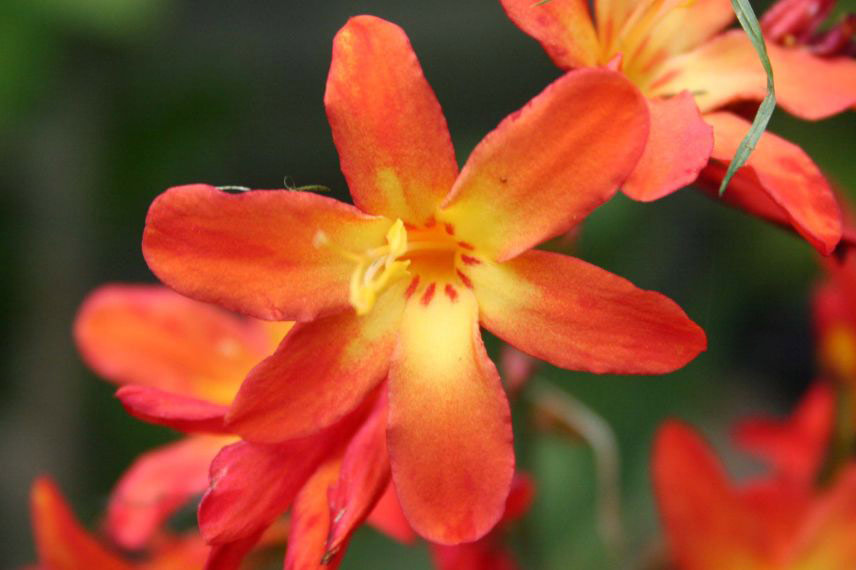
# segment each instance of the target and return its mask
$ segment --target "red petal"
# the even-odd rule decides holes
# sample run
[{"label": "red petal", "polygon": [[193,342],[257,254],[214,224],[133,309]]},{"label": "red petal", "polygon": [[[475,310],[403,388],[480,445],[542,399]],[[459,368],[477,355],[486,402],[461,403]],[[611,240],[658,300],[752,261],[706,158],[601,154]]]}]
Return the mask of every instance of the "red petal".
[{"label": "red petal", "polygon": [[556,65],[563,69],[569,69],[579,67],[595,67],[598,63],[600,47],[589,11],[588,2],[584,0],[574,0],[552,1],[545,3],[536,3],[529,0],[502,0],[502,4],[509,18],[523,31],[539,41]]},{"label": "red petal", "polygon": [[735,439],[743,449],[760,457],[769,463],[776,471],[779,476],[808,485],[813,483],[824,458],[827,444],[831,435],[835,414],[835,395],[830,386],[819,381],[812,386],[790,418],[783,421],[770,419],[755,419],[741,422],[735,431]]},{"label": "red petal", "polygon": [[233,441],[230,437],[194,436],[172,444],[166,445],[141,455],[123,475],[112,492],[107,514],[106,530],[113,540],[125,549],[136,550],[146,546],[165,520],[192,497],[203,492],[207,486],[209,466],[214,457],[221,448]]},{"label": "red petal", "polygon": [[644,99],[633,85],[620,74],[602,69],[582,69],[567,74],[552,84],[520,110],[510,115],[475,148],[445,203],[439,216],[454,227],[457,235],[488,255],[500,259],[509,259],[549,238],[563,233],[582,220],[595,208],[610,198],[636,165],[648,135],[648,112]]},{"label": "red petal", "polygon": [[672,556],[678,567],[695,570],[722,570],[726,568],[767,568],[768,564],[762,551],[763,541],[762,522],[753,518],[750,512],[730,485],[716,458],[700,438],[687,427],[677,422],[668,422],[660,428],[655,444],[652,470],[656,496]]},{"label": "red petal", "polygon": [[379,398],[372,413],[350,443],[345,453],[338,480],[330,491],[330,513],[333,523],[329,531],[326,549],[328,555],[336,553],[343,549],[351,535],[370,513],[389,484],[390,478],[390,470],[386,439],[387,400],[384,393]]},{"label": "red petal", "polygon": [[225,447],[211,464],[210,485],[200,504],[198,516],[200,530],[209,542],[215,544],[234,541],[250,536],[259,530],[267,527],[288,508],[300,488],[323,461],[342,452],[346,443],[363,421],[369,405],[374,401],[370,398],[368,402],[336,424],[312,436],[293,440],[277,445],[266,445],[241,442]]},{"label": "red petal", "polygon": [[356,407],[387,374],[403,306],[405,283],[399,283],[385,292],[368,315],[360,316],[350,311],[308,323],[298,324],[286,337],[274,355],[265,360],[252,371],[242,386],[227,417],[228,427],[249,441],[270,443],[307,435],[331,424]]},{"label": "red petal", "polygon": [[[833,192],[817,167],[801,148],[769,132],[765,132],[747,162],[737,173],[725,194],[726,199],[742,204],[744,195],[763,193],[785,214],[793,228],[822,253],[829,255],[841,238],[842,228],[841,214]],[[721,162],[721,167],[709,169],[706,175],[718,180],[734,155],[739,144],[751,126],[748,122],[733,114],[724,112],[705,115],[705,120],[714,127],[715,143],[712,159]],[[747,200],[750,207],[759,199],[749,196]]]},{"label": "red petal", "polygon": [[489,531],[502,516],[514,471],[514,458],[509,408],[496,370],[486,354],[480,337],[476,302],[467,288],[454,298],[436,294],[428,304],[413,296],[405,311],[399,344],[391,366],[389,384],[389,451],[394,483],[404,511],[414,530],[431,541],[447,544],[475,541]]},{"label": "red petal", "polygon": [[244,559],[253,549],[259,541],[264,532],[264,528],[247,537],[231,542],[213,545],[211,549],[203,570],[239,570]]},{"label": "red petal", "polygon": [[241,381],[251,367],[274,350],[276,342],[260,322],[229,314],[215,307],[191,300],[163,287],[139,285],[108,285],[99,288],[88,296],[76,318],[74,332],[78,346],[86,362],[100,375],[118,384],[137,384],[223,404],[230,403]]},{"label": "red petal", "polygon": [[143,240],[143,252],[149,267],[165,283],[183,294],[259,318],[271,320],[310,320],[320,315],[348,308],[348,281],[354,268],[352,262],[330,248],[316,247],[315,239],[321,231],[334,243],[361,251],[383,244],[391,221],[367,216],[352,206],[311,192],[276,190],[260,190],[231,194],[206,185],[192,185],[172,188],[159,196],[149,210]]},{"label": "red petal", "polygon": [[795,549],[798,553],[791,567],[798,568],[832,570],[850,570],[856,567],[856,543],[853,539],[856,534],[856,467],[852,464],[841,471],[836,481],[817,503],[806,524],[801,539]]},{"label": "red petal", "polygon": [[325,97],[325,104],[344,173],[356,205],[364,211],[419,224],[426,222],[433,215],[437,205],[454,183],[458,169],[446,122],[439,104],[424,75],[405,33],[396,25],[371,16],[358,16],[348,21],[334,40],[332,61]]},{"label": "red petal", "polygon": [[394,486],[390,481],[374,508],[367,518],[367,522],[381,532],[402,543],[411,543],[416,539],[416,535],[406,518],[401,508]]},{"label": "red petal", "polygon": [[223,423],[228,407],[143,386],[124,386],[117,391],[116,395],[129,414],[143,421],[172,428],[181,431],[195,433],[228,433]]},{"label": "red petal", "polygon": [[469,268],[479,303],[482,325],[517,348],[562,368],[602,373],[663,374],[684,366],[707,347],[704,332],[671,300],[659,293],[639,289],[626,280],[578,259],[558,254],[533,250],[502,264],[487,262]]},{"label": "red petal", "polygon": [[292,512],[292,524],[289,536],[284,569],[289,570],[335,570],[339,565],[345,549],[334,557],[325,558],[325,553],[328,535],[330,529],[329,492],[339,475],[341,461],[336,459],[321,466],[306,483],[297,496]]},{"label": "red petal", "polygon": [[30,496],[33,527],[40,566],[48,570],[76,570],[87,569],[110,570],[132,570],[132,566],[127,564],[104,548],[80,526],[61,494],[52,481],[46,478],[39,478],[33,485]]},{"label": "red petal", "polygon": [[642,156],[632,174],[621,188],[627,196],[640,201],[652,201],[663,197],[693,182],[707,163],[713,148],[713,130],[702,118],[692,96],[685,91],[678,95],[665,99],[647,99],[651,120],[649,137]]}]

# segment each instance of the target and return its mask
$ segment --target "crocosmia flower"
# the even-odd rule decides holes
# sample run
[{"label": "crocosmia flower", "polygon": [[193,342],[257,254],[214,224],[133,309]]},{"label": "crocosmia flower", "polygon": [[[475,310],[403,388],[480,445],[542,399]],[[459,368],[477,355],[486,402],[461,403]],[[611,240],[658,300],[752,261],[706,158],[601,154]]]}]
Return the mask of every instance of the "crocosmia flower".
[{"label": "crocosmia flower", "polygon": [[225,433],[223,418],[244,377],[252,367],[272,353],[291,323],[270,323],[244,318],[181,296],[163,287],[140,285],[106,285],[93,292],[82,305],[75,322],[74,335],[83,358],[99,375],[123,386],[116,394],[131,413],[145,420],[191,433],[188,437],[146,453],[136,460],[120,480],[112,494],[105,526],[112,539],[126,548],[137,549],[145,546],[164,520],[191,497],[207,488],[209,465],[220,449],[237,439]]},{"label": "crocosmia flower", "polygon": [[856,481],[856,465],[845,466],[828,488],[817,491],[795,482],[777,478],[763,479],[740,485],[731,482],[711,450],[692,429],[678,422],[669,422],[661,428],[654,446],[653,475],[658,503],[666,534],[671,556],[679,570],[850,570],[856,566]]},{"label": "crocosmia flower", "polygon": [[[521,29],[539,41],[559,68],[568,69],[604,66],[619,70],[646,95],[651,121],[650,135],[641,161],[622,189],[630,198],[646,201],[658,199],[689,183],[701,172],[702,179],[718,183],[751,124],[737,114],[724,109],[735,103],[760,101],[766,93],[766,75],[748,37],[742,30],[723,31],[735,19],[730,0],[595,0],[595,20],[590,17],[588,3],[582,0],[552,0],[538,3],[527,0],[501,0],[509,16]],[[790,225],[822,253],[830,253],[841,237],[841,216],[830,187],[811,159],[796,145],[766,132],[746,164],[736,175],[724,198],[757,215]],[[808,120],[822,119],[853,107],[856,102],[856,63],[846,55],[846,48],[818,50],[816,46],[802,44],[785,31],[799,27],[786,16],[817,2],[783,1],[765,19],[768,39],[783,39],[782,45],[767,41],[774,74],[778,102],[786,111]],[[801,31],[813,24],[802,19]]]},{"label": "crocosmia flower", "polygon": [[31,498],[32,522],[38,556],[38,570],[185,570],[203,567],[209,548],[197,534],[184,537],[160,537],[160,541],[145,559],[123,557],[101,543],[80,525],[55,484],[47,478],[40,478],[32,485]]},{"label": "crocosmia flower", "polygon": [[388,534],[406,542],[412,532],[401,520],[400,509],[386,498],[390,472],[385,437],[386,407],[384,398],[368,398],[365,404],[326,430],[309,437],[273,446],[259,446],[240,441],[225,428],[224,415],[248,370],[272,352],[292,323],[271,323],[238,316],[182,296],[163,287],[136,285],[105,285],[86,299],[75,322],[75,336],[86,361],[105,378],[124,385],[116,394],[130,413],[144,420],[184,431],[188,437],[142,455],[118,482],[109,502],[106,529],[113,540],[126,548],[139,549],[148,546],[166,518],[191,498],[205,491],[198,517],[203,537],[212,545],[207,568],[214,570],[234,569],[287,510],[293,510],[286,566],[288,570],[316,569],[326,555],[329,569],[335,568],[353,531],[366,519]]},{"label": "crocosmia flower", "polygon": [[273,355],[251,370],[226,418],[228,427],[250,443],[275,444],[319,432],[351,413],[379,388],[388,395],[387,435],[393,484],[412,528],[431,541],[447,544],[477,540],[501,518],[515,469],[509,408],[498,374],[481,341],[480,324],[523,351],[564,368],[597,372],[660,374],[680,368],[705,348],[705,335],[674,302],[580,260],[532,248],[566,231],[614,193],[637,163],[648,135],[646,104],[635,88],[617,72],[599,69],[582,70],[559,79],[480,142],[459,173],[443,114],[402,29],[372,16],[352,18],[336,37],[324,103],[355,206],[309,192],[265,189],[231,194],[203,184],[172,188],[153,201],[146,224],[142,247],[149,266],[166,284],[184,294],[262,319],[299,321]]}]

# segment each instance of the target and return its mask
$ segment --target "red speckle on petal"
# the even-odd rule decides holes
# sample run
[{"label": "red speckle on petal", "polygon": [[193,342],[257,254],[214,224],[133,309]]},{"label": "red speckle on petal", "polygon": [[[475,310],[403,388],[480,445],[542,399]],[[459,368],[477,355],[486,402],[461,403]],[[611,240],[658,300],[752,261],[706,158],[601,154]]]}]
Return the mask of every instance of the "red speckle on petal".
[{"label": "red speckle on petal", "polygon": [[469,265],[477,265],[481,263],[480,260],[474,257],[467,255],[461,255],[461,260],[464,264]]},{"label": "red speckle on petal", "polygon": [[420,278],[417,274],[411,281],[408,287],[405,292],[405,298],[408,299],[414,294],[418,286]]},{"label": "red speckle on petal", "polygon": [[457,244],[462,248],[470,251],[474,250],[474,246],[471,244],[467,242],[462,241]]},{"label": "red speckle on petal", "polygon": [[446,233],[450,235],[454,235],[454,233],[455,233],[453,224],[449,223],[445,223],[444,225]]},{"label": "red speckle on petal", "polygon": [[433,217],[426,221],[424,228],[431,228],[435,226],[436,225],[436,221]]},{"label": "red speckle on petal", "polygon": [[473,284],[470,278],[465,274],[459,270],[457,270],[458,277],[459,277],[461,281],[467,288],[471,289],[473,288]]},{"label": "red speckle on petal", "polygon": [[458,294],[455,288],[450,284],[446,284],[444,290],[445,293],[449,299],[453,302],[457,301]]},{"label": "red speckle on petal", "polygon": [[436,283],[431,283],[427,288],[423,294],[421,299],[421,303],[426,306],[429,305],[434,295],[436,287]]}]

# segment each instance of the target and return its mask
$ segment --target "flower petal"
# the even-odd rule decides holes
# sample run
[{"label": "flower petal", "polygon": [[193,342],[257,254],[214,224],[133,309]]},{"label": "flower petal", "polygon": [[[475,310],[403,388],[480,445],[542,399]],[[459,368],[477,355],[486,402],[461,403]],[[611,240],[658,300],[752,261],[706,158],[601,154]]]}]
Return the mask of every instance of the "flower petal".
[{"label": "flower petal", "polygon": [[810,487],[818,474],[827,449],[827,444],[831,435],[835,414],[835,395],[830,386],[818,380],[809,390],[791,416],[785,420],[778,420],[761,418],[744,421],[738,424],[734,434],[736,442],[746,451],[760,457],[775,469],[776,475],[791,481],[795,481]]},{"label": "flower petal", "polygon": [[554,253],[534,250],[502,264],[486,262],[467,268],[479,302],[481,322],[487,329],[521,350],[563,368],[601,373],[660,374],[676,370],[691,361],[706,345],[705,333],[672,301],[660,293],[639,289],[627,280],[575,258]]},{"label": "flower petal", "polygon": [[386,439],[387,399],[385,393],[380,395],[371,414],[349,444],[345,453],[338,479],[330,491],[330,518],[333,522],[326,539],[326,556],[330,557],[343,549],[352,534],[370,513],[389,484],[390,478],[390,470]]},{"label": "flower petal", "polygon": [[100,375],[113,382],[148,386],[221,404],[230,403],[246,373],[261,359],[273,352],[277,345],[261,322],[235,316],[212,306],[191,300],[163,287],[142,285],[108,285],[99,288],[88,296],[77,315],[74,328],[75,339],[86,362]]},{"label": "flower petal", "polygon": [[660,427],[655,443],[652,469],[655,492],[672,557],[678,567],[696,570],[721,570],[725,568],[768,568],[759,550],[762,546],[761,521],[754,520],[727,479],[714,455],[695,433],[683,424],[672,421]]},{"label": "flower petal", "polygon": [[[766,93],[766,76],[756,52],[744,32],[736,30],[721,35],[693,51],[667,61],[649,87],[651,94],[671,94],[686,90],[696,93],[696,102],[703,112],[711,111],[740,100],[760,101]],[[845,57],[821,58],[813,55],[803,48],[786,48],[768,42],[767,48],[773,70],[778,104],[789,112],[804,119],[815,120],[825,118],[846,110],[856,104],[856,61]]]},{"label": "flower petal", "polygon": [[209,465],[220,449],[234,440],[230,437],[194,436],[183,440],[157,448],[140,456],[122,476],[111,495],[107,513],[106,531],[117,544],[131,550],[142,549],[158,530],[163,522],[194,495],[200,494],[207,488]]},{"label": "flower petal", "polygon": [[651,121],[649,136],[644,152],[632,174],[622,187],[622,191],[628,196],[639,201],[652,201],[663,197],[693,182],[707,163],[713,148],[713,130],[702,118],[692,96],[685,91],[678,95],[665,99],[647,99]]},{"label": "flower petal", "polygon": [[507,15],[521,30],[539,41],[556,65],[563,69],[569,69],[579,67],[595,67],[598,63],[600,46],[589,11],[588,4],[585,0],[554,0],[544,3],[537,3],[530,0],[501,0]]},{"label": "flower petal", "polygon": [[368,315],[360,316],[350,311],[308,323],[298,324],[285,338],[275,354],[258,365],[245,380],[227,416],[228,427],[249,441],[272,443],[306,435],[331,424],[356,407],[386,376],[403,308],[406,283],[401,281],[384,292]]},{"label": "flower petal", "polygon": [[322,464],[301,489],[296,498],[292,511],[292,523],[289,535],[284,570],[335,570],[339,565],[344,554],[344,548],[336,556],[326,557],[325,552],[331,524],[329,508],[329,492],[339,476],[341,464],[341,457]]},{"label": "flower petal", "polygon": [[223,448],[211,464],[210,485],[199,506],[199,529],[208,542],[213,544],[226,543],[246,538],[267,527],[288,508],[301,487],[330,451],[330,445],[320,445],[318,436],[271,446],[239,442]]},{"label": "flower petal", "polygon": [[144,386],[130,386],[122,386],[115,394],[129,414],[146,422],[172,428],[180,431],[194,433],[227,433],[224,423],[227,407],[205,401],[179,395]]},{"label": "flower petal", "polygon": [[416,535],[406,518],[403,512],[391,479],[380,498],[366,520],[373,527],[390,537],[402,543],[408,544],[416,540]]},{"label": "flower petal", "polygon": [[230,542],[222,543],[214,545],[210,548],[210,552],[203,570],[239,570],[245,557],[253,550],[260,540],[265,530],[261,529],[256,532],[244,538]]},{"label": "flower petal", "polygon": [[40,567],[52,570],[78,570],[85,568],[104,570],[132,570],[132,566],[127,564],[104,548],[88,533],[80,526],[60,492],[52,481],[46,478],[39,478],[33,485],[30,495],[33,526]]},{"label": "flower petal", "polygon": [[490,530],[502,516],[514,471],[514,457],[509,407],[494,365],[486,355],[478,327],[476,302],[469,290],[464,288],[457,296],[436,295],[426,303],[424,296],[411,298],[405,310],[399,342],[390,369],[388,439],[393,479],[403,509],[413,529],[427,539],[444,545],[477,540]]},{"label": "flower petal", "polygon": [[818,502],[810,515],[805,529],[796,549],[798,553],[791,568],[834,570],[849,570],[856,567],[856,541],[852,540],[856,532],[856,466],[851,465],[840,472],[835,482]]},{"label": "flower petal", "polygon": [[376,17],[363,15],[350,19],[334,39],[332,62],[325,95],[325,105],[344,173],[356,205],[364,211],[419,224],[426,222],[454,182],[458,169],[446,122],[436,97],[425,79],[417,58],[404,31],[396,25]]},{"label": "flower petal", "polygon": [[[818,168],[800,147],[769,132],[765,132],[745,164],[736,174],[725,194],[725,199],[743,205],[742,195],[754,193],[765,193],[779,209],[783,210],[793,228],[823,254],[830,254],[841,238],[842,230],[841,214],[834,193]],[[750,123],[731,113],[722,112],[705,115],[705,120],[713,126],[715,142],[712,157],[720,165],[712,165],[704,175],[708,178],[718,180],[735,153],[739,144],[750,128]],[[750,197],[745,200],[750,207],[759,199]]]},{"label": "flower petal", "polygon": [[648,115],[646,103],[635,87],[620,74],[604,69],[575,70],[556,81],[519,111],[509,116],[475,148],[444,204],[440,217],[455,228],[456,234],[492,257],[508,259],[549,238],[565,232],[584,218],[593,209],[611,197],[635,166],[643,150],[648,134]]},{"label": "flower petal", "polygon": [[360,251],[383,244],[391,221],[367,216],[352,206],[311,192],[276,190],[258,190],[233,194],[203,184],[170,188],[154,201],[148,213],[143,240],[143,253],[150,268],[165,283],[182,294],[262,319],[303,321],[348,307],[348,282],[354,264],[331,248],[315,247],[315,239],[322,231],[334,244],[343,244]]}]

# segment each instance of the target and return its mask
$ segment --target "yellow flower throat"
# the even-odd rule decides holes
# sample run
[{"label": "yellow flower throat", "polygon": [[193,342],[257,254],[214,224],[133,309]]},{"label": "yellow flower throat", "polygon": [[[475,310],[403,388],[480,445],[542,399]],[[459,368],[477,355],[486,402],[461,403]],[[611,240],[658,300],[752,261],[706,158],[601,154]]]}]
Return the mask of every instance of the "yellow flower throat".
[{"label": "yellow flower throat", "polygon": [[457,261],[461,255],[460,244],[451,237],[453,230],[446,226],[446,233],[432,228],[422,229],[411,229],[411,240],[403,220],[397,219],[387,231],[386,244],[360,252],[354,252],[332,242],[324,232],[319,230],[315,235],[314,243],[317,248],[325,247],[356,264],[349,282],[349,300],[359,315],[365,315],[371,310],[378,296],[392,284],[414,272],[418,275],[426,275],[436,279],[455,280]]}]

